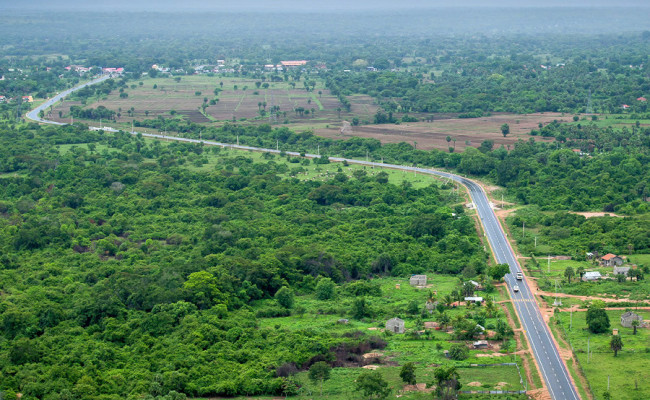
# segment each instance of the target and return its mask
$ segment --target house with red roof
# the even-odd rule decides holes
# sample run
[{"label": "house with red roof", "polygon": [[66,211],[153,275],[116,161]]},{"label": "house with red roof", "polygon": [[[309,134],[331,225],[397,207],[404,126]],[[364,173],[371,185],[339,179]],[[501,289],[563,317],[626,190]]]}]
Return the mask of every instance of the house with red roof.
[{"label": "house with red roof", "polygon": [[641,102],[645,102],[648,100],[644,97],[640,97],[636,99],[637,101]]},{"label": "house with red roof", "polygon": [[609,253],[601,257],[601,265],[606,266],[618,266],[622,265],[624,261],[623,258],[611,253]]},{"label": "house with red roof", "polygon": [[306,65],[308,61],[304,60],[299,60],[295,61],[281,61],[281,65],[285,67],[297,67]]},{"label": "house with red roof", "polygon": [[121,68],[102,68],[102,72],[105,74],[121,74],[124,72],[124,68],[120,67]]},{"label": "house with red roof", "polygon": [[630,105],[624,104],[620,107],[624,109],[628,109],[631,107],[629,106]]}]

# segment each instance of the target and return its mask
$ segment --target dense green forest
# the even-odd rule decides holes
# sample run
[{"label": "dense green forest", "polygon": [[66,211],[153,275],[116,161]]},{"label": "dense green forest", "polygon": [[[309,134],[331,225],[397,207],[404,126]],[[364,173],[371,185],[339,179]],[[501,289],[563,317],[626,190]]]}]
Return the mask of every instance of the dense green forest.
[{"label": "dense green forest", "polygon": [[[257,300],[272,298],[283,287],[308,295],[330,278],[339,285],[354,279],[385,275],[403,276],[422,271],[456,274],[464,270],[477,274],[485,271],[486,255],[477,237],[473,220],[463,213],[453,192],[432,185],[422,189],[386,184],[382,174],[373,177],[360,173],[350,177],[341,172],[326,182],[306,182],[278,177],[289,168],[269,155],[267,162],[257,163],[237,153],[195,145],[148,141],[126,134],[106,135],[90,132],[82,125],[57,128],[32,125],[1,129],[0,275],[1,289],[0,390],[21,392],[28,398],[62,399],[137,398],[145,394],[173,399],[188,395],[280,394],[292,390],[287,379],[278,377],[277,368],[290,362],[302,369],[331,356],[331,349],[339,344],[381,346],[381,341],[364,335],[351,337],[306,330],[294,332],[258,328],[257,316],[286,316],[288,311],[281,306],[250,307]],[[218,154],[217,170],[197,170],[202,154]]]},{"label": "dense green forest", "polygon": [[[501,187],[506,201],[521,207],[507,219],[522,254],[538,252],[537,238],[519,227],[536,232],[541,250],[583,258],[586,251],[636,255],[650,253],[650,114],[645,97],[650,96],[650,36],[646,9],[543,9],[537,10],[466,9],[459,18],[456,11],[328,14],[236,13],[78,13],[8,10],[0,15],[0,219],[0,399],[13,399],[21,392],[24,400],[127,399],[179,400],[195,397],[299,394],[305,381],[296,377],[313,366],[360,367],[363,353],[398,346],[402,357],[443,374],[448,367],[480,362],[461,342],[478,339],[480,326],[494,331],[504,353],[511,350],[513,333],[496,303],[508,297],[490,282],[503,276],[508,266],[488,266],[488,255],[463,195],[449,181],[420,185],[381,171],[330,164],[330,156],[450,170]],[[150,140],[137,135],[89,131],[85,121],[118,119],[122,112],[133,118],[133,108],[110,109],[92,104],[118,91],[125,100],[156,64],[170,69],[169,79],[177,79],[225,59],[224,76],[264,83],[281,81],[313,91],[317,83],[336,97],[338,110],[352,111],[351,95],[379,108],[374,124],[397,124],[454,117],[475,118],[497,113],[558,112],[574,122],[541,124],[525,139],[504,147],[487,140],[462,152],[419,149],[407,142],[383,144],[374,138],[346,137],[339,140],[317,137],[306,122],[294,130],[287,125],[214,120],[199,125],[170,109],[132,124],[191,138],[279,149],[281,154],[254,154],[198,144]],[[56,127],[25,123],[23,96],[34,95],[36,103],[101,72],[101,67],[125,67],[124,75],[76,92],[68,98],[73,125]],[[599,286],[567,282],[570,293],[599,294],[605,285],[639,295],[647,287],[636,282],[604,282]],[[408,332],[397,340],[377,331],[389,317],[405,317]],[[397,280],[428,271],[436,291],[396,286]],[[263,66],[283,60],[309,60],[304,68],[270,72]],[[472,278],[486,291],[486,306],[456,304],[476,290]],[[618,212],[626,217],[584,218],[575,211]],[[204,98],[203,108],[217,104],[220,88],[216,82]],[[436,382],[458,390],[454,368]],[[424,318],[455,329],[454,333],[424,328]],[[541,287],[550,289],[550,280],[533,257],[530,264],[542,274]],[[286,151],[323,155],[314,159],[287,156]],[[84,75],[65,68],[73,64],[93,68]],[[385,366],[397,383],[396,364]],[[347,374],[344,379],[356,380],[357,369]],[[428,313],[422,306],[437,303]],[[447,360],[442,350],[454,350]]]}]

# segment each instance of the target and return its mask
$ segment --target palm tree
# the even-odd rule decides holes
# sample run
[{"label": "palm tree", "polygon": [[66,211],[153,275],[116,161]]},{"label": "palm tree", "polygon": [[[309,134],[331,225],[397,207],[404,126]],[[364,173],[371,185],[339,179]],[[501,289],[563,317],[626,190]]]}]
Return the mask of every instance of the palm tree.
[{"label": "palm tree", "polygon": [[620,335],[613,335],[611,340],[610,343],[610,348],[614,351],[614,355],[616,358],[618,351],[619,351],[623,348],[623,344]]}]

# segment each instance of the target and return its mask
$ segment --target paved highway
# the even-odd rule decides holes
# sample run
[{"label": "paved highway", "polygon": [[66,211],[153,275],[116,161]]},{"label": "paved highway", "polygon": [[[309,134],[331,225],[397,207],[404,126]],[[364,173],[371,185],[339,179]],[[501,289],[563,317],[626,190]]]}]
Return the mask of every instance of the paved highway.
[{"label": "paved highway", "polygon": [[[335,157],[330,157],[330,161],[351,163],[377,167],[382,167],[440,176],[456,181],[467,188],[475,205],[487,238],[498,262],[509,264],[511,272],[505,278],[516,309],[538,365],[551,396],[555,400],[578,400],[579,396],[560,357],[548,327],[543,319],[533,294],[525,280],[517,281],[515,277],[517,272],[523,272],[482,187],[470,179],[446,172],[422,168]],[[247,150],[281,153],[277,150],[230,144],[213,141],[173,137],[156,134],[140,133],[146,137],[204,144]],[[105,76],[85,84],[63,92],[27,114],[28,118],[38,122],[62,125],[58,122],[43,120],[38,117],[38,113],[68,94],[89,85],[100,82],[109,77]],[[107,127],[100,129],[116,133],[116,129]],[[300,156],[299,152],[285,152],[293,156]],[[306,154],[307,157],[316,158],[317,154]],[[512,291],[515,285],[519,286],[519,292]],[[96,130],[101,128],[91,128]]]},{"label": "paved highway", "polygon": [[111,77],[108,75],[104,75],[100,77],[86,83],[77,86],[62,92],[53,97],[54,98],[49,99],[38,107],[31,111],[26,114],[27,118],[36,122],[51,124],[56,125],[66,125],[63,123],[42,119],[39,117],[39,113],[42,109],[46,114],[48,108],[61,100],[68,95],[73,92],[81,89],[85,87],[99,83],[106,80]]}]

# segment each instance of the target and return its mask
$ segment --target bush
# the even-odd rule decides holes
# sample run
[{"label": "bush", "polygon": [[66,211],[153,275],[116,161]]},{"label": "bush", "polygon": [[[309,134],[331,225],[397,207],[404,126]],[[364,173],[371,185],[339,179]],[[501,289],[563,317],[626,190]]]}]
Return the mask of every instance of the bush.
[{"label": "bush", "polygon": [[284,286],[278,290],[274,296],[276,300],[280,305],[286,309],[291,309],[294,305],[294,291]]},{"label": "bush", "polygon": [[449,353],[450,359],[459,361],[467,359],[469,356],[469,350],[465,345],[461,344],[455,344],[450,347]]},{"label": "bush", "polygon": [[285,317],[290,315],[290,310],[282,307],[273,306],[271,307],[265,307],[257,310],[256,315],[257,318],[268,318]]},{"label": "bush", "polygon": [[316,298],[319,300],[329,300],[335,297],[336,287],[335,283],[329,278],[322,278],[318,283],[315,290],[316,294]]}]

